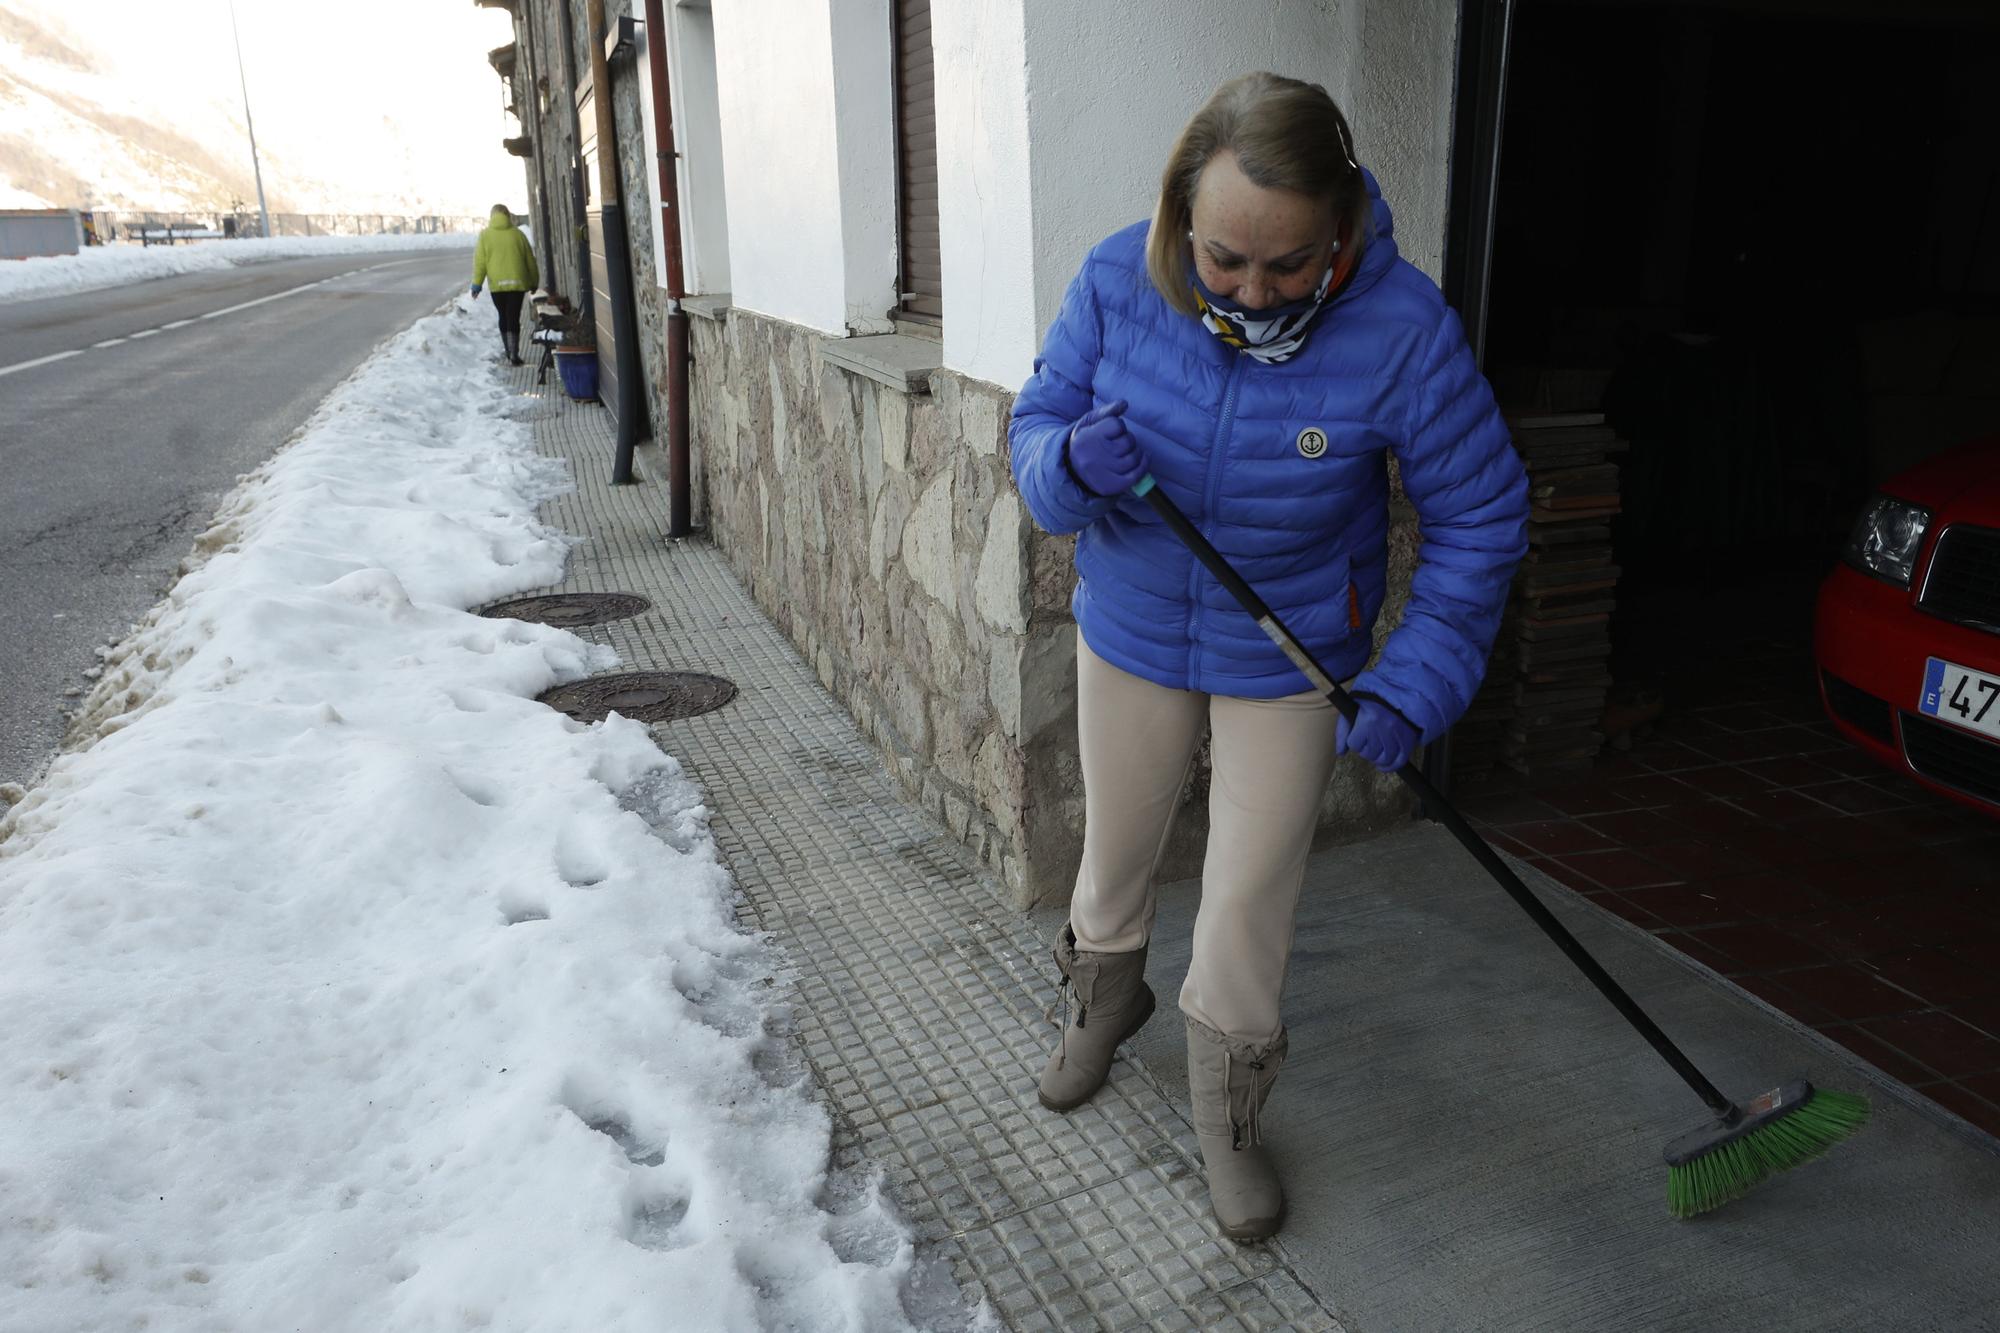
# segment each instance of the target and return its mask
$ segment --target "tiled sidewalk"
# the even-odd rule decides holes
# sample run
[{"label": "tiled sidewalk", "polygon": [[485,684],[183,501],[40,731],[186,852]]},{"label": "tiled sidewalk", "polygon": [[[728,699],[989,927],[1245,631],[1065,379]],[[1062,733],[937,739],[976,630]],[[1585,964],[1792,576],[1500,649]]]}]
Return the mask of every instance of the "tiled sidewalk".
[{"label": "tiled sidewalk", "polygon": [[1467,804],[1498,845],[1664,940],[1989,1132],[2000,1135],[2000,823],[1946,801],[1846,745],[1821,715],[1808,657],[1795,645],[1767,641],[1725,646],[1702,676],[1680,680],[1683,707],[1662,719],[1654,736],[1627,754],[1602,757],[1588,782],[1525,792],[1499,782]]},{"label": "tiled sidewalk", "polygon": [[633,591],[653,600],[653,611],[585,633],[615,647],[626,669],[695,669],[731,678],[742,692],[722,710],[653,728],[709,795],[713,831],[742,892],[745,923],[770,931],[794,965],[792,1023],[771,1045],[773,1078],[802,1057],[836,1123],[830,1208],[878,1165],[920,1242],[920,1259],[948,1262],[951,1279],[913,1284],[905,1303],[927,1327],[963,1327],[979,1295],[1013,1329],[1334,1330],[1340,1325],[1299,1279],[1281,1246],[1239,1246],[1221,1239],[1211,1219],[1192,1131],[1146,1068],[1121,1058],[1104,1093],[1066,1117],[1038,1105],[1034,1081],[1053,1035],[1041,1012],[1053,992],[1046,946],[1023,915],[1002,908],[1003,893],[945,832],[906,800],[850,719],[705,541],[665,543],[663,457],[652,447],[640,451],[641,486],[610,487],[611,433],[604,409],[565,401],[553,373],[538,392],[530,367],[513,373],[541,450],[568,460],[579,489],[544,508],[547,521],[587,539],[573,551],[562,590]]}]

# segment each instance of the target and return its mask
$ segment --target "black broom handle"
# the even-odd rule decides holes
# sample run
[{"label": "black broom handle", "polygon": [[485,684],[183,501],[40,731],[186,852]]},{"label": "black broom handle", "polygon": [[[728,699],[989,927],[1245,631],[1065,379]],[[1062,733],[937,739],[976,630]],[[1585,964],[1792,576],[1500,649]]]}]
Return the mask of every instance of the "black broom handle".
[{"label": "black broom handle", "polygon": [[[1420,797],[1432,815],[1444,824],[1500,885],[1719,1118],[1730,1118],[1738,1113],[1732,1101],[1719,1091],[1517,876],[1493,848],[1479,836],[1412,762],[1401,767],[1397,775]],[[1134,489],[1247,611],[1269,637],[1351,723],[1360,707],[1352,696],[1321,667],[1256,593],[1148,475]]]}]

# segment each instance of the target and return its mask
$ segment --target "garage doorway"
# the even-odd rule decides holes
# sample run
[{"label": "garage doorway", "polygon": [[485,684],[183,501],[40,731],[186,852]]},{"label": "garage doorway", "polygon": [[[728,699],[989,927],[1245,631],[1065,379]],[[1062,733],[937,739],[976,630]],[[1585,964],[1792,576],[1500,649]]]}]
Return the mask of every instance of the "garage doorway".
[{"label": "garage doorway", "polygon": [[1550,715],[1487,696],[1454,739],[1454,785],[1507,848],[1855,1050],[1984,1129],[2000,1133],[2000,823],[1938,797],[1845,744],[1823,717],[1812,651],[1814,599],[1872,488],[1901,469],[2000,427],[2000,135],[1983,76],[2000,30],[2000,6],[1944,0],[1712,3],[1520,2],[1469,5],[1461,94],[1501,108],[1487,154],[1462,106],[1460,160],[1497,160],[1486,250],[1475,188],[1457,190],[1456,272],[1471,272],[1487,372],[1509,414],[1559,430],[1613,437],[1617,514],[1602,521],[1615,587],[1594,583],[1550,619],[1602,668],[1568,670],[1555,712],[1602,687],[1605,706],[1549,744]]}]

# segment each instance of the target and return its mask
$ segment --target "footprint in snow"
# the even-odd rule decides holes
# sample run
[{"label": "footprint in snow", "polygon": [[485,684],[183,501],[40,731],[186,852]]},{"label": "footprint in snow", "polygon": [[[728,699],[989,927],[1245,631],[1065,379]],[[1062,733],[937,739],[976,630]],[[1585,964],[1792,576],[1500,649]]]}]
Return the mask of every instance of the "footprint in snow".
[{"label": "footprint in snow", "polygon": [[630,1243],[641,1248],[658,1251],[668,1251],[684,1248],[691,1243],[690,1238],[678,1235],[678,1230],[689,1209],[689,1200],[678,1192],[660,1191],[639,1194],[628,1209],[625,1236]]},{"label": "footprint in snow", "polygon": [[463,775],[447,767],[444,771],[446,777],[459,792],[476,805],[491,808],[502,804],[503,799],[500,790],[489,782],[481,778]]},{"label": "footprint in snow", "polygon": [[769,1037],[774,1029],[749,991],[748,980],[756,970],[737,960],[704,955],[676,960],[669,975],[674,988],[690,1006],[693,1018],[714,1030],[729,1037],[747,1037],[760,1032]]},{"label": "footprint in snow", "polygon": [[651,1167],[663,1164],[665,1159],[665,1135],[642,1135],[635,1133],[627,1119],[619,1112],[597,1105],[585,1104],[566,1098],[564,1103],[567,1109],[590,1129],[611,1139],[632,1164]]},{"label": "footprint in snow", "polygon": [[788,1036],[770,1036],[753,1046],[751,1062],[753,1071],[767,1087],[777,1090],[792,1088],[803,1082],[808,1073],[807,1065]]},{"label": "footprint in snow", "polygon": [[904,1241],[903,1233],[893,1220],[882,1211],[879,1203],[872,1208],[845,1216],[831,1217],[823,1226],[823,1236],[841,1263],[882,1267],[894,1262],[899,1255]]},{"label": "footprint in snow", "polygon": [[733,1259],[738,1276],[755,1291],[765,1325],[779,1324],[786,1305],[800,1283],[800,1256],[786,1252],[776,1245],[748,1242],[739,1245]]},{"label": "footprint in snow", "polygon": [[610,870],[600,855],[567,830],[559,833],[554,852],[554,859],[557,872],[564,881],[579,889],[592,888],[608,879]]}]

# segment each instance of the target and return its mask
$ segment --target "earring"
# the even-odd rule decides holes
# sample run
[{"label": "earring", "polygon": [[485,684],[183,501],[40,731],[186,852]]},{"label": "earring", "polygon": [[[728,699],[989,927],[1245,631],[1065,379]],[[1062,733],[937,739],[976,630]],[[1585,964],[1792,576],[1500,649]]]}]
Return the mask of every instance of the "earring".
[{"label": "earring", "polygon": [[1340,252],[1342,248],[1341,240],[1335,239],[1333,243],[1331,252],[1336,254]]}]

